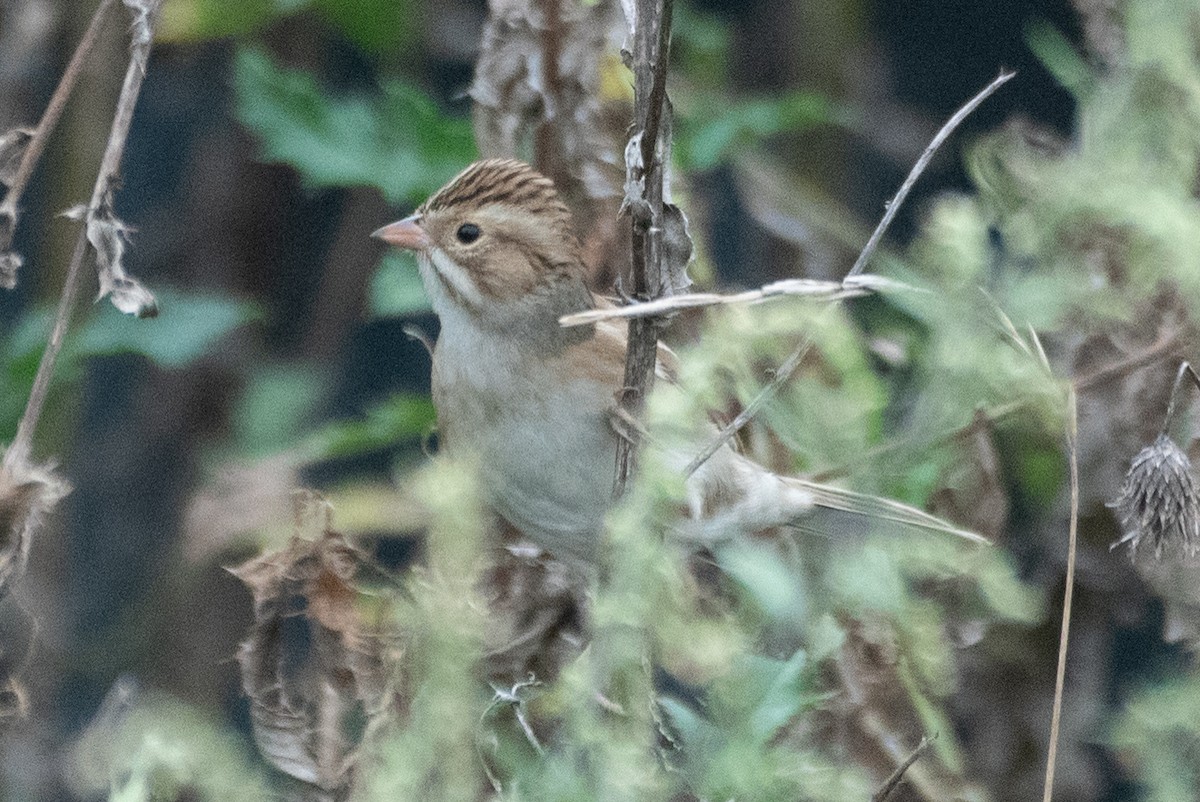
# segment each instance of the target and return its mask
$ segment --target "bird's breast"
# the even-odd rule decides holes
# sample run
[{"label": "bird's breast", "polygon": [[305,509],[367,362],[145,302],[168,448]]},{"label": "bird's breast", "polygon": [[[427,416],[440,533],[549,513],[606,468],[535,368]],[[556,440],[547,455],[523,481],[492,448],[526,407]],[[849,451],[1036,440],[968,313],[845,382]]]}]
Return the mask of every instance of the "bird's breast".
[{"label": "bird's breast", "polygon": [[433,389],[439,424],[448,451],[479,456],[485,492],[497,511],[530,538],[553,551],[583,554],[590,550],[610,504],[616,440],[608,421],[614,393],[602,376],[572,369],[570,354],[532,356],[526,349],[489,337],[468,338],[444,329],[434,357]]}]

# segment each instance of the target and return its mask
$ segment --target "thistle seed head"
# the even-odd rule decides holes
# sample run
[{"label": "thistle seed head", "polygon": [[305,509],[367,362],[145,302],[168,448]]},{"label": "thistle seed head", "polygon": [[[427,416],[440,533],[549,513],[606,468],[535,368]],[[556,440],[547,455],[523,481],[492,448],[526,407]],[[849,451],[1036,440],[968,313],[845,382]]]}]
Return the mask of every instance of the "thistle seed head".
[{"label": "thistle seed head", "polygon": [[1119,515],[1124,533],[1112,548],[1129,542],[1131,558],[1135,558],[1143,539],[1152,547],[1156,558],[1160,558],[1164,547],[1179,548],[1188,556],[1194,556],[1200,549],[1200,503],[1190,461],[1185,452],[1165,434],[1133,457],[1118,499],[1111,505]]}]

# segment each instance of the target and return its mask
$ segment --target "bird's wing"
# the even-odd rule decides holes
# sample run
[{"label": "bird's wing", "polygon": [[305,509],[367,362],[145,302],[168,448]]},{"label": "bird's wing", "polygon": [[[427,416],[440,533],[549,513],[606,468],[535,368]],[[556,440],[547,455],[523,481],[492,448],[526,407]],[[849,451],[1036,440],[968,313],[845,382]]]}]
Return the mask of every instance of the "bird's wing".
[{"label": "bird's wing", "polygon": [[[737,453],[732,444],[726,444],[689,478],[689,499],[694,524],[702,539],[725,536],[739,530],[743,532],[788,525],[815,506],[918,528],[944,532],[981,543],[990,543],[985,538],[912,506],[884,497],[855,491],[797,477],[782,477]],[[624,380],[624,366],[627,343],[627,325],[624,319],[596,322],[594,337],[589,346],[576,346],[575,366],[617,391]],[[671,349],[659,342],[657,378],[672,384],[678,383],[679,359]],[[701,429],[708,436],[716,436],[716,427],[706,426]],[[601,299],[598,304],[611,305]]]}]

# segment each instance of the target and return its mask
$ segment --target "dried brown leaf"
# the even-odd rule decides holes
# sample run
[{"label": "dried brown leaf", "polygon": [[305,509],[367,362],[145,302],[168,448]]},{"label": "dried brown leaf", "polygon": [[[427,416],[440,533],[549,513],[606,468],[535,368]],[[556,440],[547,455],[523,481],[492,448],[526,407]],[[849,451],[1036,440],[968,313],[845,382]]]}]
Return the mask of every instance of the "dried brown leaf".
[{"label": "dried brown leaf", "polygon": [[0,135],[0,183],[11,186],[27,147],[33,135],[33,130],[25,128],[14,128]]},{"label": "dried brown leaf", "polygon": [[19,460],[12,460],[12,466],[0,461],[0,724],[12,719],[24,717],[28,709],[27,696],[19,676],[29,654],[34,625],[27,613],[9,596],[15,582],[24,574],[33,537],[44,518],[67,492],[69,486],[48,468],[31,466]]},{"label": "dried brown leaf", "polygon": [[677,295],[687,292],[693,283],[687,273],[693,254],[693,246],[686,217],[679,207],[670,203],[664,203],[661,223],[663,231],[663,274],[665,282],[664,295]]},{"label": "dried brown leaf", "polygon": [[142,318],[155,317],[158,313],[157,303],[152,293],[125,271],[124,264],[125,251],[132,228],[115,216],[111,208],[107,205],[95,210],[81,206],[76,206],[64,213],[68,218],[86,221],[88,239],[96,253],[99,284],[98,301],[109,295],[112,302],[120,311]]},{"label": "dried brown leaf", "polygon": [[[23,262],[22,257],[14,251],[1,251],[0,256],[0,288],[9,289],[15,289],[17,281],[17,274]],[[6,227],[10,223],[0,216],[0,228]]]},{"label": "dried brown leaf", "polygon": [[555,559],[539,548],[526,542],[514,541],[498,554],[494,564],[483,577],[481,590],[487,595],[490,617],[487,635],[486,672],[492,681],[501,685],[512,685],[532,676],[543,682],[553,681],[560,671],[580,654],[587,642],[585,618],[587,581],[585,577],[570,566]]},{"label": "dried brown leaf", "polygon": [[574,0],[491,0],[471,91],[476,139],[483,156],[526,158],[555,182],[562,197],[571,209],[588,255],[587,264],[595,286],[609,288],[619,266],[627,261],[624,241],[611,226],[615,202],[621,196],[622,148],[629,119],[627,83],[618,55],[626,26],[613,0],[583,3]]},{"label": "dried brown leaf", "polygon": [[251,592],[254,602],[254,625],[237,652],[245,691],[251,701],[251,721],[255,741],[265,758],[281,772],[329,792],[348,787],[362,733],[351,725],[364,719],[370,728],[385,719],[390,695],[383,641],[378,632],[364,622],[357,579],[375,569],[368,559],[329,527],[330,507],[319,495],[304,492],[296,497],[296,533],[288,547],[262,555],[232,570]]},{"label": "dried brown leaf", "polygon": [[28,695],[21,677],[32,653],[36,621],[14,596],[0,600],[0,730],[7,724],[25,717],[29,711]]},{"label": "dried brown leaf", "polygon": [[68,491],[68,485],[46,467],[35,467],[19,461],[14,465],[0,464],[0,598],[9,593],[12,585],[24,572],[32,537],[45,516]]}]

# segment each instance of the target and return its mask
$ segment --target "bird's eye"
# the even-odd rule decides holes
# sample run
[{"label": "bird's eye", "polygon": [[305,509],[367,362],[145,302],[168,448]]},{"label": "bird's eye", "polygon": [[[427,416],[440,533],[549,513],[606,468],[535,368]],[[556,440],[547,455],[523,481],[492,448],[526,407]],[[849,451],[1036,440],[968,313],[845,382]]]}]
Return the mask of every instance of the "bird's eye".
[{"label": "bird's eye", "polygon": [[464,244],[471,244],[479,238],[481,231],[478,225],[468,222],[459,226],[456,233],[457,240]]}]

